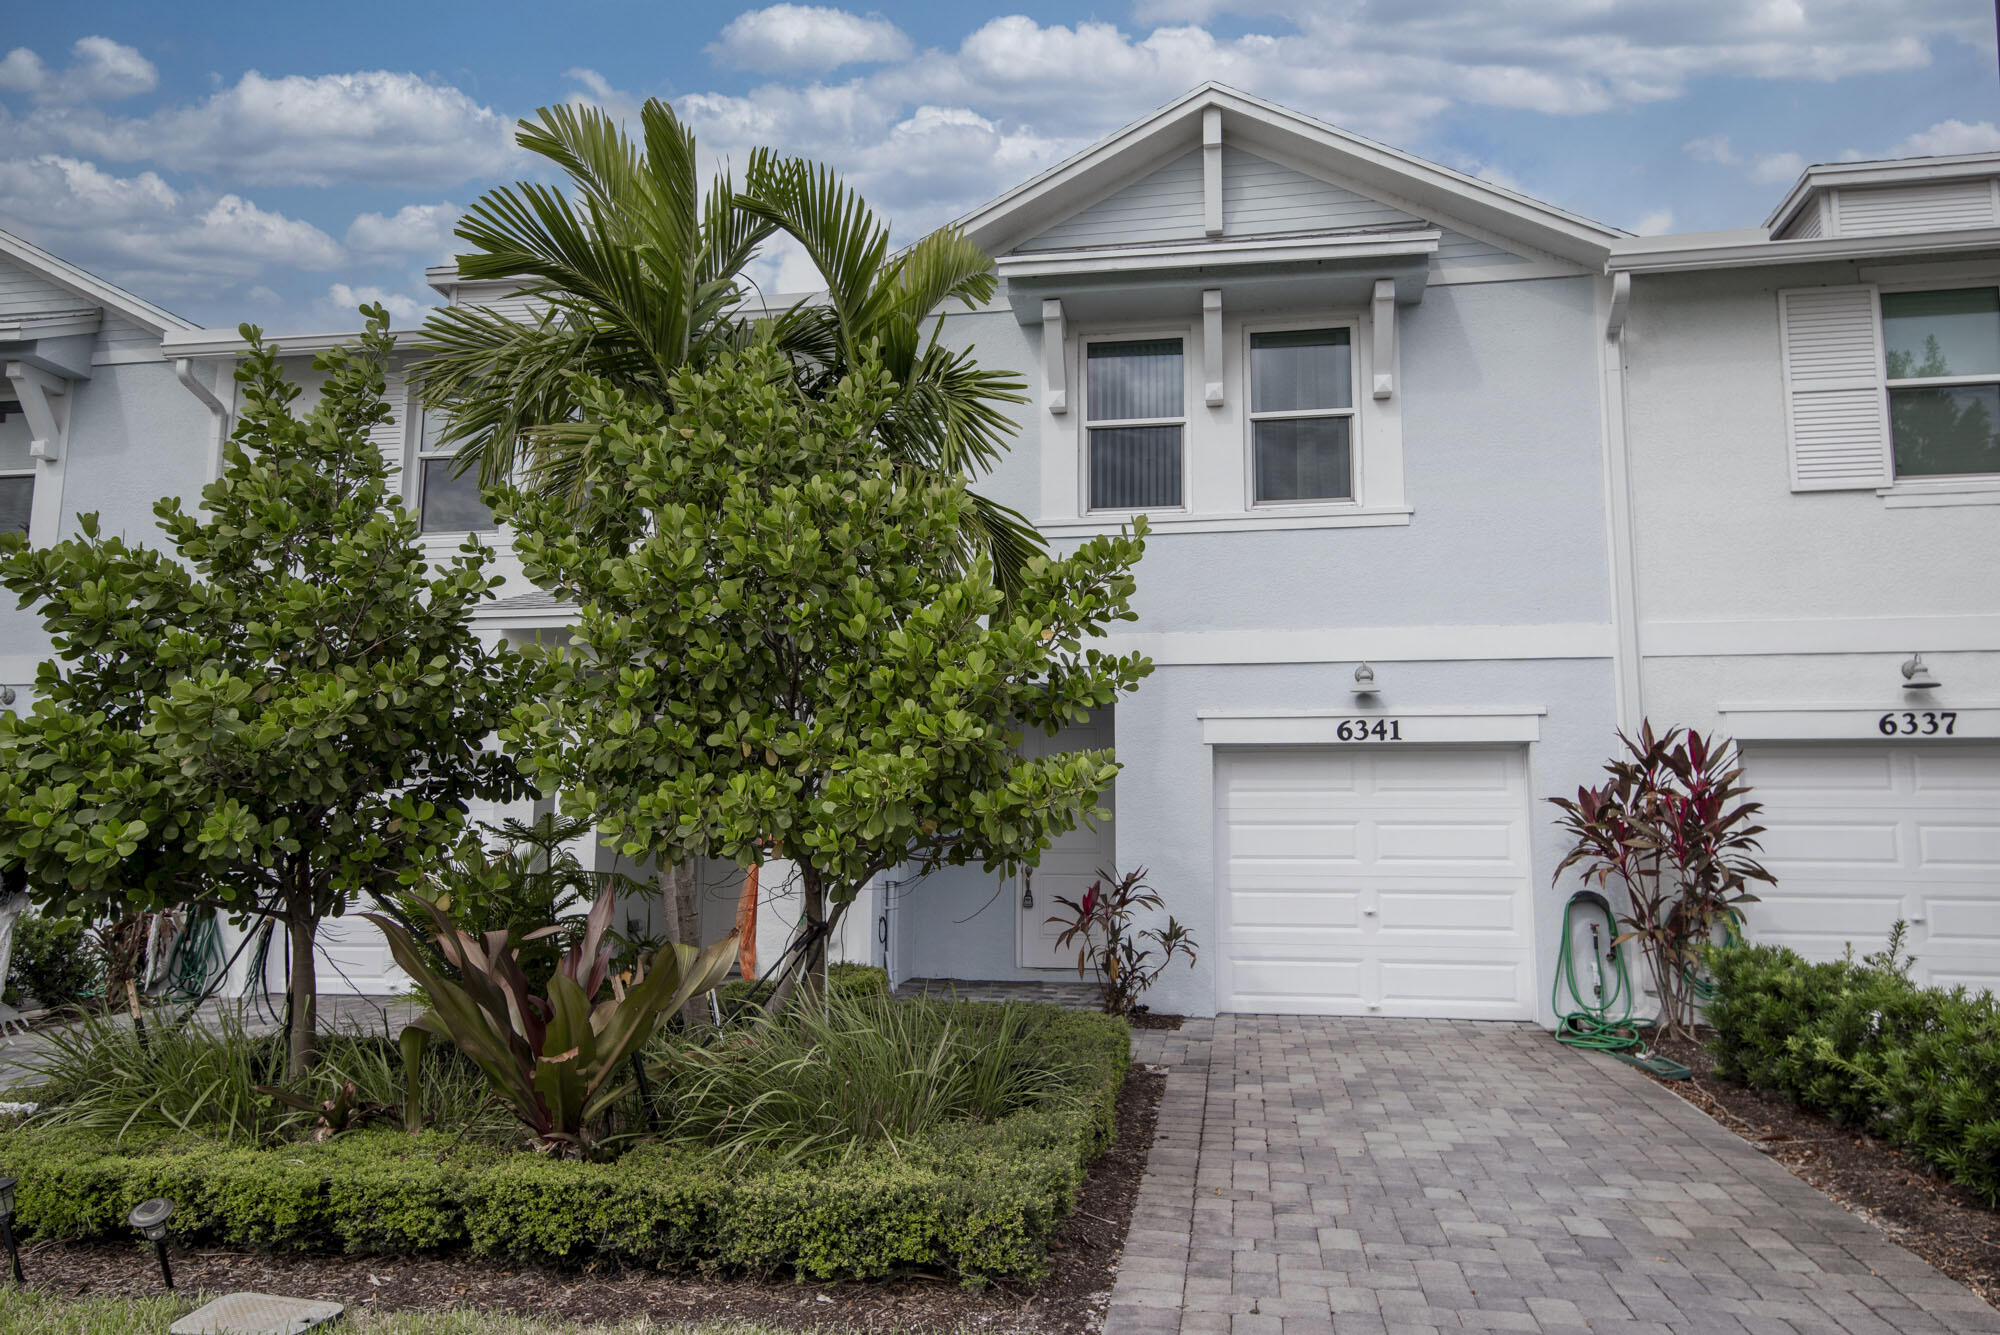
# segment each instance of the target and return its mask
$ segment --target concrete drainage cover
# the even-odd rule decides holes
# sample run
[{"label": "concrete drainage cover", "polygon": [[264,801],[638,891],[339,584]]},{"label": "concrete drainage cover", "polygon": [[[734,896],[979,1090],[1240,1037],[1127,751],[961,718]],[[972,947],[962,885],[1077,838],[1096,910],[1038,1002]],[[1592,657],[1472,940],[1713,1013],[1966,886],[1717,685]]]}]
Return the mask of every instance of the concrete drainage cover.
[{"label": "concrete drainage cover", "polygon": [[235,1293],[218,1298],[177,1321],[170,1328],[170,1335],[293,1335],[337,1321],[344,1309],[339,1303],[255,1293]]}]

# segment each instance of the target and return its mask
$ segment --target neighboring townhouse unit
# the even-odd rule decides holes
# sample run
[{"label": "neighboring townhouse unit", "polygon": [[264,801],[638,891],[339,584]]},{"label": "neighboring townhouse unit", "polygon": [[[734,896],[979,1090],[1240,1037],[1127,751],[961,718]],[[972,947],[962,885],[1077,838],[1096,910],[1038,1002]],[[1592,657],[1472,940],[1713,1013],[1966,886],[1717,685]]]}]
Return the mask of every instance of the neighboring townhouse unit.
[{"label": "neighboring townhouse unit", "polygon": [[1624,316],[1611,335],[1622,350],[1631,547],[1645,707],[1655,719],[1720,730],[1742,740],[1748,779],[1766,806],[1764,846],[1779,882],[1749,914],[1754,935],[1823,957],[1878,948],[1897,918],[1909,921],[1917,976],[1937,983],[2000,987],[2000,153],[1811,167],[1760,231],[1619,241],[1610,262]]},{"label": "neighboring townhouse unit", "polygon": [[[196,501],[221,439],[217,428],[222,407],[213,369],[174,364],[162,354],[162,334],[196,326],[8,233],[0,232],[0,460],[0,531],[24,532],[41,545],[73,535],[78,512],[98,512],[107,532],[148,540],[157,536],[152,507],[164,495]],[[37,668],[49,649],[38,617],[0,598],[0,703],[27,708]],[[231,384],[222,368],[219,393],[227,398]]]}]

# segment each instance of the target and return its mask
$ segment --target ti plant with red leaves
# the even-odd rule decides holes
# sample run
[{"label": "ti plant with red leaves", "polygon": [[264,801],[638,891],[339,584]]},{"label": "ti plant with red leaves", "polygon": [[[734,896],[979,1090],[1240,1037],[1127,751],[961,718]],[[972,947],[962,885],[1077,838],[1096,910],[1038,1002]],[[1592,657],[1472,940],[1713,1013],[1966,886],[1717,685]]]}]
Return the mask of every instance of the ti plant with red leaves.
[{"label": "ti plant with red leaves", "polygon": [[1104,986],[1104,1011],[1114,1015],[1128,1015],[1138,1008],[1138,999],[1177,956],[1184,955],[1191,969],[1196,961],[1196,943],[1190,932],[1169,914],[1165,927],[1134,930],[1131,918],[1136,911],[1163,909],[1163,900],[1145,883],[1145,867],[1120,875],[1102,871],[1077,902],[1057,895],[1055,901],[1069,912],[1048,918],[1049,924],[1063,927],[1057,943],[1062,949],[1077,944],[1079,977],[1094,969]]},{"label": "ti plant with red leaves", "polygon": [[432,1009],[403,1032],[401,1043],[408,1084],[406,1126],[419,1129],[419,1067],[429,1038],[450,1040],[482,1069],[494,1093],[530,1131],[535,1148],[557,1155],[592,1152],[603,1115],[626,1090],[615,1079],[650,1038],[661,1018],[719,985],[735,962],[736,933],[702,949],[670,943],[649,956],[629,979],[611,974],[613,947],[607,938],[615,897],[605,892],[593,904],[580,939],[565,951],[543,994],[535,991],[521,968],[520,946],[564,929],[553,925],[517,938],[504,929],[477,936],[454,926],[434,904],[412,897],[409,907],[430,917],[449,972],[435,970],[403,927],[381,914],[367,914],[386,935],[396,962],[422,985]]},{"label": "ti plant with red leaves", "polygon": [[1750,883],[1775,884],[1775,877],[1753,858],[1763,827],[1755,822],[1762,805],[1749,799],[1735,743],[1676,727],[1659,736],[1646,721],[1636,739],[1620,734],[1626,753],[1606,764],[1607,782],[1595,788],[1580,787],[1575,799],[1548,799],[1563,812],[1558,826],[1575,841],[1556,871],[1556,878],[1575,865],[1587,881],[1609,890],[1614,880],[1624,890],[1623,931],[1613,944],[1637,941],[1644,951],[1661,1004],[1660,1028],[1668,1035],[1686,1036],[1694,1020],[1698,955],[1720,932],[1740,930],[1743,904],[1757,902]]}]

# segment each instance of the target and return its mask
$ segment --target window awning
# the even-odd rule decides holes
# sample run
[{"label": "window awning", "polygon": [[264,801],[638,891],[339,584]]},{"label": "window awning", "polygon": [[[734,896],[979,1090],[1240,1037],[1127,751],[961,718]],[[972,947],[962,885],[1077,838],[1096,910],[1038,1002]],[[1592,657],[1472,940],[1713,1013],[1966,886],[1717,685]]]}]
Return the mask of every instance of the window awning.
[{"label": "window awning", "polygon": [[1120,321],[1201,314],[1204,291],[1219,291],[1227,308],[1268,310],[1369,304],[1381,279],[1392,281],[1398,306],[1420,302],[1441,235],[1437,228],[1425,227],[1267,237],[1236,241],[1183,241],[1065,250],[1015,252],[996,259],[997,273],[1006,280],[1009,302],[1022,324],[1041,323],[1044,299],[1060,298],[1068,318],[1091,322]]}]

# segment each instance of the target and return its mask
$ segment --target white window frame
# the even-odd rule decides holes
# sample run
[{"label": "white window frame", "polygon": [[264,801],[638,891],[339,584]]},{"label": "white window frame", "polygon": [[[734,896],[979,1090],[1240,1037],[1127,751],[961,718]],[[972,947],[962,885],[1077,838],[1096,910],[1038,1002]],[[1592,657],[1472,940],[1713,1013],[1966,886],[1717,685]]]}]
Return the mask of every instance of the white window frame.
[{"label": "white window frame", "polygon": [[1893,503],[1938,505],[1943,504],[2000,503],[2000,471],[1962,474],[1922,474],[1904,475],[1897,473],[1892,396],[1896,390],[2000,384],[2000,373],[1966,376],[1894,378],[1888,374],[1886,317],[1881,298],[1911,292],[1941,292],[1979,288],[2000,290],[2000,276],[1989,269],[1951,276],[1948,271],[1925,279],[1877,283],[1876,311],[1877,333],[1883,349],[1882,376],[1890,485],[1877,491]]},{"label": "white window frame", "polygon": [[35,495],[40,490],[35,461],[31,460],[28,469],[0,469],[0,480],[19,478],[27,478],[30,484],[29,501],[29,524],[26,534],[31,544],[35,546]]},{"label": "white window frame", "polygon": [[[1242,444],[1246,508],[1253,512],[1298,513],[1302,512],[1355,511],[1362,509],[1363,447],[1362,405],[1364,401],[1361,355],[1362,328],[1359,318],[1350,315],[1303,319],[1245,321],[1239,335],[1241,376]],[[1257,412],[1253,403],[1254,383],[1251,371],[1252,346],[1255,334],[1345,330],[1349,339],[1350,403],[1348,408]],[[1256,485],[1255,424],[1263,421],[1342,417],[1350,419],[1349,496],[1342,498],[1307,498],[1285,501],[1258,501]]]},{"label": "white window frame", "polygon": [[[1190,440],[1195,425],[1190,406],[1198,390],[1195,364],[1200,352],[1199,327],[1176,324],[1093,329],[1077,339],[1077,387],[1081,403],[1077,441],[1077,482],[1080,513],[1093,519],[1122,520],[1141,513],[1149,515],[1184,515],[1191,511]],[[1090,434],[1093,429],[1176,426],[1180,428],[1179,489],[1182,497],[1178,506],[1135,508],[1093,508],[1090,484]],[[1180,416],[1167,418],[1093,420],[1089,391],[1088,350],[1094,344],[1160,340],[1168,338],[1180,339],[1183,377]]]},{"label": "white window frame", "polygon": [[411,464],[406,470],[409,480],[406,490],[406,500],[418,520],[420,538],[430,540],[447,540],[456,543],[475,533],[490,544],[506,533],[505,527],[496,523],[494,527],[482,529],[426,529],[423,522],[424,485],[426,474],[425,461],[454,457],[455,450],[427,448],[426,432],[427,412],[416,393],[412,391],[406,394],[405,416],[408,445],[405,455]]}]

